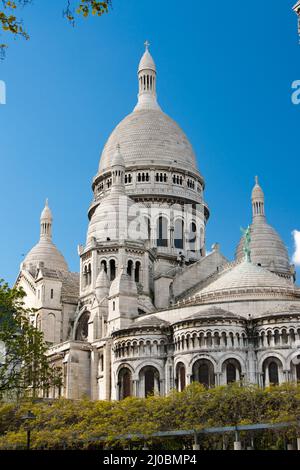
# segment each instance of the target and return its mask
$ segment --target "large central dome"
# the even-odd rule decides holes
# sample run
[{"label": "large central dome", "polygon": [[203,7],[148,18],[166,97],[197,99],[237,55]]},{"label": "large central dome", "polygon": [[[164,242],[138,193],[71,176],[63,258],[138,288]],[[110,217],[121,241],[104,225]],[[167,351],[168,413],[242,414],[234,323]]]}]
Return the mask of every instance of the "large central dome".
[{"label": "large central dome", "polygon": [[126,167],[140,166],[153,167],[167,167],[195,173],[199,176],[197,169],[195,155],[192,146],[184,133],[174,120],[173,120],[162,111],[157,101],[156,92],[156,67],[147,47],[145,52],[139,64],[138,73],[139,92],[138,97],[138,102],[132,113],[125,117],[111,134],[103,150],[99,167],[99,175],[110,169],[112,160],[117,144],[121,147]]},{"label": "large central dome", "polygon": [[137,109],[122,120],[112,133],[105,146],[100,161],[99,172],[102,172],[110,168],[111,159],[118,144],[121,146],[123,155],[125,160],[126,167],[131,166],[136,164],[148,166],[152,164],[185,168],[194,171],[196,170],[196,159],[192,147],[184,133],[174,121],[159,109]]}]

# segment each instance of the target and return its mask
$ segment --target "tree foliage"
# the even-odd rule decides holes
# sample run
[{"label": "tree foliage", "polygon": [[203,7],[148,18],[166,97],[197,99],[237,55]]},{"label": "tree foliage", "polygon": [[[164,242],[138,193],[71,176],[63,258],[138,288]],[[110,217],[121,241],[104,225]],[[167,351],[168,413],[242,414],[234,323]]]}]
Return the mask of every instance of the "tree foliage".
[{"label": "tree foliage", "polygon": [[[150,437],[154,432],[172,430],[200,430],[207,427],[267,422],[272,423],[288,421],[296,422],[300,417],[300,385],[290,384],[262,389],[252,385],[244,386],[237,384],[215,388],[208,390],[199,384],[194,383],[181,392],[174,391],[167,397],[154,396],[143,399],[131,397],[121,401],[91,401],[84,399],[77,401],[62,399],[46,402],[30,403],[26,402],[17,407],[11,404],[0,404],[0,449],[15,448],[23,448],[26,442],[26,429],[21,417],[29,408],[37,416],[32,425],[32,446],[36,449],[84,448],[119,447],[129,445],[122,436],[126,434],[143,433],[150,448],[179,449],[184,445],[188,449],[192,444],[192,438],[162,440]],[[257,431],[253,437],[255,449],[282,449],[285,442],[290,442],[300,434],[296,424],[290,428],[273,431]],[[223,437],[216,434],[201,437],[201,448],[210,449],[233,448],[234,433],[228,433]],[[245,447],[250,444],[251,434],[241,433],[241,438]],[[142,444],[139,439],[131,440],[131,446],[138,449]],[[104,442],[99,439],[105,435]]]},{"label": "tree foliage", "polygon": [[[5,33],[10,33],[15,37],[20,36],[27,40],[29,39],[29,35],[25,29],[24,30],[23,22],[19,14],[21,9],[31,3],[32,3],[32,0],[0,0],[0,29]],[[90,15],[95,16],[101,16],[109,11],[112,5],[112,0],[107,0],[103,1],[97,0],[60,0],[65,3],[63,13],[64,16],[74,27],[75,23],[75,16],[76,14],[85,18],[89,17]],[[7,47],[5,43],[0,44],[0,51],[1,55],[0,58],[4,56],[4,52]]]},{"label": "tree foliage", "polygon": [[22,290],[15,288],[11,288],[0,280],[0,397],[11,398],[9,397],[19,398],[29,394],[34,397],[41,391],[39,390],[61,385],[61,380],[60,371],[51,367],[48,362],[46,353],[47,347],[43,339],[43,334],[34,327],[30,321],[30,315],[33,312],[24,308],[23,298],[25,294]]}]

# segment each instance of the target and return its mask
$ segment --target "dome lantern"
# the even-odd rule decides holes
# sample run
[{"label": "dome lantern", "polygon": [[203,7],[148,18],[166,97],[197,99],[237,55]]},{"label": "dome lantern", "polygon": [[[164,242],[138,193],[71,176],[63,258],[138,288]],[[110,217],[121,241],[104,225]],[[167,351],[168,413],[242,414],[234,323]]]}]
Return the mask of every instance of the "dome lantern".
[{"label": "dome lantern", "polygon": [[264,217],[265,215],[264,202],[264,195],[263,191],[258,182],[258,176],[256,176],[255,179],[255,185],[252,191],[252,206],[253,220],[254,222],[257,217]]},{"label": "dome lantern", "polygon": [[51,211],[48,204],[48,199],[46,199],[45,206],[41,214],[40,221],[40,239],[49,240],[53,239],[52,238],[52,223],[53,219]]},{"label": "dome lantern", "polygon": [[140,61],[138,69],[138,78],[139,86],[138,103],[135,110],[146,109],[150,109],[159,110],[160,108],[157,102],[156,87],[156,66],[154,61],[149,51],[150,42],[146,41],[144,45],[146,49]]}]

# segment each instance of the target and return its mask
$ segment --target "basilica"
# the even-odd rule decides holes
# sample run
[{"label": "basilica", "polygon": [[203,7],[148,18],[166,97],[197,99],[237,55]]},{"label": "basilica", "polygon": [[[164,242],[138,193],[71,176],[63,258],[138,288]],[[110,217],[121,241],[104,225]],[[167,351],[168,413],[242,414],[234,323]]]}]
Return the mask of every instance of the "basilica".
[{"label": "basilica", "polygon": [[40,239],[22,261],[16,284],[26,292],[26,307],[34,309],[30,320],[44,333],[50,363],[62,371],[63,387],[45,392],[45,396],[75,399],[87,396],[94,400],[119,400],[129,396],[143,397],[153,394],[167,395],[172,389],[181,390],[195,380],[209,387],[239,381],[265,386],[300,380],[300,289],[295,285],[296,275],[281,237],[269,223],[265,208],[265,197],[257,177],[251,194],[252,220],[237,246],[234,261],[226,259],[217,243],[207,252],[205,235],[210,213],[205,197],[205,180],[198,168],[191,143],[176,122],[163,112],[157,100],[157,71],[147,43],[138,67],[138,99],[133,111],[118,124],[105,144],[97,173],[92,181],[93,198],[88,211],[88,224],[85,244],[78,247],[80,262],[79,274],[70,272],[65,258],[52,241],[53,216],[47,201],[40,218]]}]

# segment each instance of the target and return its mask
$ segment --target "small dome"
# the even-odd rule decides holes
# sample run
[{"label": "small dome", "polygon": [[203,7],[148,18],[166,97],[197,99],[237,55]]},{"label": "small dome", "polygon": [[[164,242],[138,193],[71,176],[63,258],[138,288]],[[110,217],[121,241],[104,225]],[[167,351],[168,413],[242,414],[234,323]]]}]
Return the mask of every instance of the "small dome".
[{"label": "small dome", "polygon": [[148,49],[147,48],[141,59],[139,64],[138,71],[139,72],[146,69],[156,71],[156,66],[154,61]]},{"label": "small dome", "polygon": [[[255,179],[255,185],[252,191],[252,212],[253,220],[250,226],[251,239],[250,243],[251,259],[254,264],[259,265],[273,272],[290,276],[291,272],[289,258],[287,250],[283,242],[275,229],[266,222],[264,200],[264,193],[258,182],[258,176]],[[238,245],[236,251],[236,259],[240,261],[244,256],[243,248],[244,244],[244,235]]]},{"label": "small dome", "polygon": [[41,239],[30,251],[24,259],[23,264],[29,271],[35,271],[40,263],[43,263],[43,266],[49,269],[65,271],[68,271],[68,266],[65,259],[61,253],[52,242],[51,240]]},{"label": "small dome", "polygon": [[54,270],[64,271],[68,271],[68,266],[63,256],[52,241],[52,224],[53,220],[52,213],[48,205],[48,199],[47,199],[40,218],[40,240],[30,251],[25,258],[22,264],[22,267],[26,267],[29,271],[34,273],[40,263],[46,268]]},{"label": "small dome", "polygon": [[188,317],[176,323],[183,323],[190,320],[200,320],[208,318],[206,319],[212,320],[216,318],[220,319],[221,320],[231,319],[244,320],[244,318],[232,312],[228,311],[225,310],[218,307],[212,307],[199,312],[195,313]]},{"label": "small dome", "polygon": [[245,260],[239,264],[221,274],[218,279],[209,285],[198,293],[200,296],[204,294],[221,292],[222,291],[228,291],[232,290],[245,292],[248,289],[264,288],[269,289],[278,288],[282,288],[294,290],[292,282],[277,275],[261,267],[257,266]]},{"label": "small dome", "polygon": [[[266,221],[264,217],[256,218],[250,227],[251,229],[251,240],[250,245],[251,255],[251,259],[254,264],[259,265],[272,271],[285,274],[290,274],[290,266],[288,252],[283,242],[278,234],[273,227],[270,226]],[[236,251],[236,259],[239,260],[244,257],[243,249],[244,241],[244,237],[242,237]]]}]

